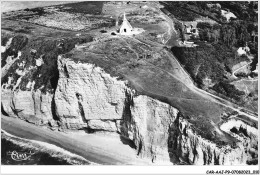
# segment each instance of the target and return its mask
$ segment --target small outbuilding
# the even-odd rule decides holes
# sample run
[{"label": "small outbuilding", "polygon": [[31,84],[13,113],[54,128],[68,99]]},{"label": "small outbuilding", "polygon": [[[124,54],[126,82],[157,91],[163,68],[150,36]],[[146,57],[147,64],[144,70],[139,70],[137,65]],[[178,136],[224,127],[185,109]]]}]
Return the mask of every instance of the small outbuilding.
[{"label": "small outbuilding", "polygon": [[250,52],[250,50],[248,46],[244,47],[239,47],[239,50],[238,48],[237,53],[239,56],[244,55],[245,55]]}]

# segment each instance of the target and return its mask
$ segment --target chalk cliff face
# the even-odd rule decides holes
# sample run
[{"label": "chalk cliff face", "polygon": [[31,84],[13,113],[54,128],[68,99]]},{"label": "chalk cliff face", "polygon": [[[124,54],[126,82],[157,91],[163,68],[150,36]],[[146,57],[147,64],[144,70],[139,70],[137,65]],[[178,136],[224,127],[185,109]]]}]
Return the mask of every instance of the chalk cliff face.
[{"label": "chalk cliff face", "polygon": [[241,144],[243,145],[245,153],[247,154],[247,164],[253,164],[253,162],[257,162],[258,156],[258,129],[249,125],[242,121],[234,118],[233,118],[223,123],[220,127],[220,129],[231,135],[240,141]]},{"label": "chalk cliff face", "polygon": [[84,128],[88,128],[93,130],[114,131],[118,132],[132,140],[135,144],[137,148],[137,154],[143,157],[151,157],[154,162],[157,157],[169,159],[167,143],[169,126],[173,122],[177,115],[178,111],[169,105],[142,95],[136,96],[134,91],[127,87],[127,82],[123,81],[120,81],[106,73],[101,69],[90,64],[75,63],[73,60],[59,57],[58,62],[59,72],[60,72],[58,85],[55,94],[55,99],[56,113],[63,125],[68,125],[70,130],[72,125],[78,129]]},{"label": "chalk cliff face", "polygon": [[[122,81],[110,76],[102,69],[91,64],[85,63],[77,63],[70,59],[59,56],[58,61],[59,78],[57,87],[54,95],[47,92],[44,95],[40,90],[32,91],[26,91],[6,89],[2,89],[2,108],[9,116],[16,116],[29,122],[40,125],[47,125],[52,128],[63,130],[77,130],[82,129],[93,132],[95,131],[116,132],[132,140],[136,147],[136,152],[139,157],[144,158],[149,158],[152,162],[161,161],[170,161],[174,163],[184,162],[188,164],[203,165],[237,165],[246,164],[249,158],[252,159],[258,154],[255,146],[259,145],[256,137],[254,140],[246,138],[240,140],[235,147],[226,146],[224,147],[219,147],[215,144],[195,134],[186,120],[182,118],[178,110],[167,104],[147,96],[143,95],[137,95],[135,91],[127,86],[127,81]],[[230,127],[238,127],[242,124],[237,121],[235,124],[225,123],[219,128],[232,135]],[[253,133],[257,136],[257,129],[251,127],[248,132]]]},{"label": "chalk cliff face", "polygon": [[100,130],[104,131],[117,132],[124,112],[125,101],[126,93],[131,90],[125,86],[125,82],[117,80],[106,73],[100,68],[90,64],[75,63],[75,62],[69,59],[59,57],[58,59],[59,79],[57,88],[55,94],[55,100],[56,114],[61,122],[61,124],[69,129],[82,129],[87,128],[95,130]]},{"label": "chalk cliff face", "polygon": [[118,81],[114,78],[110,77],[110,75],[106,73],[100,68],[90,64],[86,64],[76,63],[74,61],[67,59],[62,59],[61,56],[58,60],[59,77],[58,86],[55,93],[56,115],[62,120],[75,120],[83,122],[87,120],[117,120],[122,118],[124,104],[125,102],[125,94],[127,89],[123,81]]},{"label": "chalk cliff face", "polygon": [[142,157],[150,157],[154,162],[158,159],[164,161],[169,161],[168,144],[169,131],[168,131],[171,124],[175,119],[177,115],[178,111],[174,108],[167,104],[151,98],[146,96],[141,95],[136,97],[133,97],[132,102],[130,105],[130,112],[129,119],[125,118],[122,130],[123,128],[124,133],[134,142],[137,147],[138,154]]},{"label": "chalk cliff face", "polygon": [[178,117],[175,121],[170,130],[169,147],[170,152],[172,153],[183,161],[190,164],[199,165],[241,165],[246,164],[247,158],[247,154],[245,153],[243,144],[241,142],[237,143],[236,147],[232,148],[228,145],[228,146],[219,147],[214,143],[205,139],[200,137],[200,136],[195,134],[190,127],[190,125],[184,118]]},{"label": "chalk cliff face", "polygon": [[51,107],[52,97],[53,95],[48,93],[44,94],[39,90],[35,91],[13,91],[9,89],[2,89],[2,94],[1,98],[2,106],[3,109],[9,116],[18,117],[27,121],[38,125],[43,125],[53,121],[52,111]]}]

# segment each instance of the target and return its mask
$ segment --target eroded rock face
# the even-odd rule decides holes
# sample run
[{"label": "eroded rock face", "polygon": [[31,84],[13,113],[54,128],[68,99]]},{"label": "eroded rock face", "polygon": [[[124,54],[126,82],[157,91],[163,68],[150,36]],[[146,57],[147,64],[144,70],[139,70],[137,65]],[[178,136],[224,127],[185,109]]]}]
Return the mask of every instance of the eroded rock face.
[{"label": "eroded rock face", "polygon": [[242,143],[237,143],[236,147],[232,149],[229,145],[227,146],[219,147],[214,143],[207,140],[197,135],[191,130],[187,121],[180,117],[176,119],[176,120],[171,128],[171,132],[169,140],[169,151],[179,158],[182,161],[186,162],[190,164],[199,165],[245,165],[247,160],[247,155],[245,152],[244,147]]},{"label": "eroded rock face", "polygon": [[55,94],[56,114],[61,120],[65,120],[69,118],[79,119],[81,118],[83,123],[86,120],[112,120],[121,119],[123,114],[124,105],[125,99],[125,93],[127,89],[123,81],[119,81],[111,77],[101,69],[90,64],[86,64],[76,63],[68,59],[64,59],[58,58],[59,79],[58,84]]},{"label": "eroded rock face", "polygon": [[53,95],[48,93],[44,94],[39,90],[35,91],[13,91],[9,89],[2,89],[2,93],[1,100],[3,109],[9,116],[18,117],[32,123],[37,124],[45,124],[49,121],[53,120],[51,105],[52,101]]},{"label": "eroded rock face", "polygon": [[13,94],[12,90],[7,90],[2,88],[1,91],[1,99],[2,113],[3,111],[8,115],[13,117],[17,116],[14,113],[13,109],[12,111],[13,107],[12,101],[13,95]]},{"label": "eroded rock face", "polygon": [[[106,131],[111,132],[119,132],[118,125],[119,127],[118,122],[114,121],[106,120],[108,121],[96,120],[89,120],[88,123],[88,127],[94,130]],[[118,119],[117,121],[119,121]]]},{"label": "eroded rock face", "polygon": [[253,164],[258,161],[258,129],[249,125],[248,125],[244,122],[243,121],[233,118],[223,123],[220,127],[220,129],[231,135],[240,141],[244,148],[247,156],[247,164]]},{"label": "eroded rock face", "polygon": [[178,111],[174,108],[167,104],[151,98],[146,96],[141,95],[136,97],[133,97],[133,101],[131,107],[130,105],[130,109],[131,115],[129,120],[124,119],[125,124],[123,128],[129,138],[132,139],[137,147],[138,154],[142,157],[151,157],[152,161],[156,161],[156,159],[167,161],[169,161],[168,145],[169,129],[170,125],[175,119],[177,115]]}]

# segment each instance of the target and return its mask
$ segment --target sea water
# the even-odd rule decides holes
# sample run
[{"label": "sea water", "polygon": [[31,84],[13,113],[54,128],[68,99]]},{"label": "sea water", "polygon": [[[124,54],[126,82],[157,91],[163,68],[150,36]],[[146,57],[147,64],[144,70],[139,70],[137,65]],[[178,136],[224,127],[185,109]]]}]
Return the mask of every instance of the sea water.
[{"label": "sea water", "polygon": [[[54,145],[48,143],[32,140],[25,139],[18,137],[12,135],[2,130],[1,133],[1,164],[4,165],[92,165],[95,164],[78,155],[72,153],[68,151]],[[24,157],[20,156],[23,155]]]}]

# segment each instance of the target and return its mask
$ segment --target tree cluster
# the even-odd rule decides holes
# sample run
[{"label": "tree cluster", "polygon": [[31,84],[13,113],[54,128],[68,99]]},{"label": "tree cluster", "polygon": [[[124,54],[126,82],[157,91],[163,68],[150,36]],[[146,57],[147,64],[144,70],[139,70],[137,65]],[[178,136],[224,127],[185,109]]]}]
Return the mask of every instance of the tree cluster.
[{"label": "tree cluster", "polygon": [[245,92],[239,90],[232,84],[227,83],[227,82],[222,81],[218,83],[213,86],[213,90],[214,90],[219,93],[220,93],[237,101],[241,101],[241,100],[245,94]]},{"label": "tree cluster", "polygon": [[197,25],[198,30],[199,28],[199,32],[200,40],[210,42],[220,42],[226,45],[231,48],[232,47],[238,47],[245,46],[246,43],[248,43],[252,42],[252,38],[251,35],[253,32],[257,32],[257,29],[255,25],[249,22],[240,20],[239,20],[234,21],[230,22],[232,23],[220,25],[218,24],[211,25],[210,23],[204,22],[199,22]]}]

